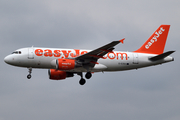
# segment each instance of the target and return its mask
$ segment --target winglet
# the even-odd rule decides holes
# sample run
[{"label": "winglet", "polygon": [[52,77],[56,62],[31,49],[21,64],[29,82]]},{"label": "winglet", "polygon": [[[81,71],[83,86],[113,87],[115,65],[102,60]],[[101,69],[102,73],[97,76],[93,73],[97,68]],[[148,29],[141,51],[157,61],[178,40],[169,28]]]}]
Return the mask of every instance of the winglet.
[{"label": "winglet", "polygon": [[124,38],[120,40],[119,40],[123,45],[125,39],[126,38]]}]

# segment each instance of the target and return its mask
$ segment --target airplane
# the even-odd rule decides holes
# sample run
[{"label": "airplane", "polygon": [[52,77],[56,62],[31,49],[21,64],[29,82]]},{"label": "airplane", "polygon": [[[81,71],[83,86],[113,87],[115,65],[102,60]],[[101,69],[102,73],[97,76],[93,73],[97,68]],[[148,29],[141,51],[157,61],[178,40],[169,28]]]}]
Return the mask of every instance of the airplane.
[{"label": "airplane", "polygon": [[22,48],[14,51],[13,53],[5,57],[4,61],[8,64],[15,66],[28,68],[29,72],[27,76],[28,80],[31,78],[32,68],[48,69],[49,79],[56,80],[62,80],[67,78],[72,77],[76,74],[80,76],[81,78],[79,82],[80,85],[85,85],[86,81],[83,76],[83,72],[86,72],[85,77],[86,79],[90,79],[92,77],[92,73],[99,72],[104,72],[121,71],[141,68],[145,67],[152,66],[168,62],[174,61],[174,57],[168,56],[176,51],[164,52],[164,49],[169,31],[170,25],[161,25],[150,37],[140,48],[135,51],[131,52],[117,51],[113,51],[115,46],[120,43],[124,43],[124,39],[116,41],[112,41],[111,43],[105,45],[94,50],[74,49],[53,48],[33,47]]}]

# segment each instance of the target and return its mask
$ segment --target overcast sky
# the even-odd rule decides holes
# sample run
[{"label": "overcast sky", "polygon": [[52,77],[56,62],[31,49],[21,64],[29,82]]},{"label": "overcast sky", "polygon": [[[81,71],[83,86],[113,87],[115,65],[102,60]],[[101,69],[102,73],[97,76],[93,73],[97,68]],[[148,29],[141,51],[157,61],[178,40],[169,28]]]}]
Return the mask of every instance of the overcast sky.
[{"label": "overcast sky", "polygon": [[[144,120],[179,120],[180,118],[180,56],[180,0],[127,0],[125,1],[115,0],[31,0],[27,1],[23,0],[0,0],[0,55],[1,60],[0,64],[1,68],[0,91],[0,120],[55,120],[59,119],[64,120]],[[84,86],[79,86],[79,81],[80,77],[78,76],[61,81],[53,81],[48,79],[48,70],[33,69],[31,80],[27,80],[28,69],[15,67],[4,63],[4,57],[19,48],[34,46],[41,47],[71,48],[94,49],[115,40],[126,38],[124,44],[117,45],[115,50],[129,51],[133,51],[139,48],[161,24],[167,24],[171,25],[165,49],[165,51],[176,50],[171,56],[175,58],[175,61],[161,65],[135,70],[120,72],[95,73],[91,79],[87,81]]]}]

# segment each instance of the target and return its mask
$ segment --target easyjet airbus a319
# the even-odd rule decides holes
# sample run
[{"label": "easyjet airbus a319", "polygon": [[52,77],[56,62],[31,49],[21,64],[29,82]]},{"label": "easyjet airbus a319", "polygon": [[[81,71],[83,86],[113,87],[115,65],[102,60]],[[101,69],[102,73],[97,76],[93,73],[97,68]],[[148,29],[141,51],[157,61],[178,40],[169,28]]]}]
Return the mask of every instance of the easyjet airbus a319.
[{"label": "easyjet airbus a319", "polygon": [[96,72],[115,71],[121,71],[141,68],[160,64],[173,61],[175,58],[168,56],[174,52],[174,51],[163,52],[166,42],[170,25],[161,25],[150,37],[138,50],[132,52],[114,51],[116,44],[123,43],[124,39],[118,41],[114,41],[110,43],[98,48],[94,50],[69,49],[55,48],[51,48],[31,47],[19,49],[15,51],[11,54],[5,57],[4,60],[7,63],[11,65],[21,67],[25,67],[29,69],[29,74],[26,76],[29,80],[31,77],[32,68],[36,68],[49,69],[49,78],[53,80],[62,80],[74,76],[74,74],[80,75],[81,79],[79,80],[80,85],[85,85],[86,81],[83,77],[83,72],[86,72],[85,77],[86,79],[90,79],[92,77],[92,73]]}]

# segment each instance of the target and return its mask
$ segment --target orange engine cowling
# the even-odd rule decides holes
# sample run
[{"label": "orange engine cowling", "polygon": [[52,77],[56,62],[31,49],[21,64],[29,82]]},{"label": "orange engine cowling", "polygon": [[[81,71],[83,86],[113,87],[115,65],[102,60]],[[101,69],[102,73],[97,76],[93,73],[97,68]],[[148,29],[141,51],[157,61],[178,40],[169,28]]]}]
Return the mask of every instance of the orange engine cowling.
[{"label": "orange engine cowling", "polygon": [[70,70],[75,68],[75,60],[69,59],[57,59],[56,64],[56,68],[60,70]]},{"label": "orange engine cowling", "polygon": [[49,69],[48,73],[49,75],[49,79],[55,80],[59,80],[66,79],[66,77],[72,77],[75,75],[73,73],[62,71],[54,69]]}]

